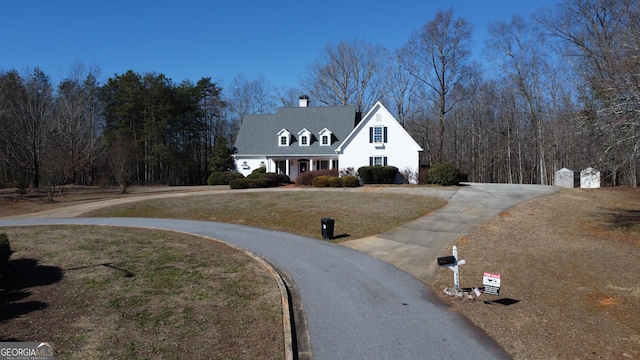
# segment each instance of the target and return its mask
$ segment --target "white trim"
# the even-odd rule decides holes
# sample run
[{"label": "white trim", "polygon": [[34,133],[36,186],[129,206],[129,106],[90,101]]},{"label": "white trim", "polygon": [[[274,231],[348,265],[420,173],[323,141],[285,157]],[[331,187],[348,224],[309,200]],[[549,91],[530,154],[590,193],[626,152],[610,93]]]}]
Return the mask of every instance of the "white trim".
[{"label": "white trim", "polygon": [[[289,146],[291,141],[291,133],[287,130],[283,128],[277,134],[277,140],[278,146]],[[283,145],[282,139],[285,139],[285,143]]]}]

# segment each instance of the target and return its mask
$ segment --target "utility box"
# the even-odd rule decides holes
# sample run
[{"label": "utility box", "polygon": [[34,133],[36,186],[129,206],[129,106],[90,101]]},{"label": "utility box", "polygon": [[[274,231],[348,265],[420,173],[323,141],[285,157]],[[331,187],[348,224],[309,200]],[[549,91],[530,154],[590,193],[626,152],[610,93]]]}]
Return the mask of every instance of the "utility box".
[{"label": "utility box", "polygon": [[334,238],[334,223],[335,223],[334,219],[330,218],[325,218],[321,219],[321,225],[322,235],[323,239],[327,239],[329,240]]}]

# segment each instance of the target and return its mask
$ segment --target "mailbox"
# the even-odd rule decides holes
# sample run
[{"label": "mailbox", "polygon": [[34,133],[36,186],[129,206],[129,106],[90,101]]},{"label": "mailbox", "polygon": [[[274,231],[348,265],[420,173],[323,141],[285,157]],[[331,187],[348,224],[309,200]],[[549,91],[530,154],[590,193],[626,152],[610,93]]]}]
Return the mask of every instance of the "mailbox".
[{"label": "mailbox", "polygon": [[438,265],[442,265],[440,266],[447,265],[455,265],[457,262],[456,258],[453,256],[446,256],[444,257],[440,257],[437,259]]}]

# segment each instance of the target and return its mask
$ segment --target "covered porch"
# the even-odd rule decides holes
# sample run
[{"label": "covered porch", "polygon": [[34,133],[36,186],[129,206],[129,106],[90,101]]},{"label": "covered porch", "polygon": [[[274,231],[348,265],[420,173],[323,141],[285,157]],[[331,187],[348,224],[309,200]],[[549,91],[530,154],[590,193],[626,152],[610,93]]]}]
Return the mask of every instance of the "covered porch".
[{"label": "covered porch", "polygon": [[269,159],[267,168],[267,172],[271,172],[285,174],[293,181],[301,174],[308,171],[327,170],[338,169],[338,156],[313,157],[274,157]]}]

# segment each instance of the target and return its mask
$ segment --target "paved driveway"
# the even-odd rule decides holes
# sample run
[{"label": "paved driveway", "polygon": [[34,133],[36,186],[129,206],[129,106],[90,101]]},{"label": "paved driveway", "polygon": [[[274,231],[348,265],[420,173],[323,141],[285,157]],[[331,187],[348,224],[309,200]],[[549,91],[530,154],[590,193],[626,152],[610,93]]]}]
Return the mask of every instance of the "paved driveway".
[{"label": "paved driveway", "polygon": [[[491,338],[458,314],[450,311],[434,297],[419,278],[409,273],[431,274],[435,267],[435,257],[442,256],[440,252],[459,236],[465,234],[489,218],[520,201],[554,192],[556,188],[503,185],[472,184],[455,190],[434,190],[430,188],[388,188],[379,191],[406,191],[443,197],[450,201],[448,206],[431,215],[376,237],[347,242],[347,247],[286,233],[231,224],[180,220],[125,218],[26,218],[0,221],[0,226],[58,224],[91,224],[144,227],[182,231],[212,237],[232,243],[260,255],[283,269],[295,281],[304,307],[315,359],[404,359],[465,358],[496,359],[509,357]],[[414,249],[425,249],[428,258],[407,256]],[[426,265],[429,270],[420,270]]]}]

